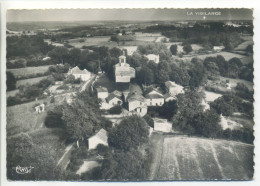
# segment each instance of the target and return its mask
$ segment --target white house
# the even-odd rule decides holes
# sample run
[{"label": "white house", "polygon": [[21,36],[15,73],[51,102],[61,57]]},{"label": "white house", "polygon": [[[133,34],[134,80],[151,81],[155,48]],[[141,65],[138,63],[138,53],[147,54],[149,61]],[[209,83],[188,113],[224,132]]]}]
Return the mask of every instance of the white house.
[{"label": "white house", "polygon": [[213,50],[217,52],[223,51],[222,50],[226,47],[223,46],[213,46]]},{"label": "white house", "polygon": [[90,149],[94,149],[100,144],[104,144],[102,145],[108,146],[108,142],[107,139],[108,139],[107,135],[107,131],[103,129],[100,129],[97,133],[88,139],[89,150]]},{"label": "white house", "polygon": [[184,87],[175,83],[176,82],[168,81],[166,83],[165,81],[165,86],[168,92],[171,96],[175,96],[179,94],[184,93]]},{"label": "white house", "polygon": [[128,106],[128,111],[133,112],[134,112],[141,115],[142,116],[144,116],[147,112],[147,105],[145,101],[145,98],[143,96],[136,93],[130,93],[127,98]]},{"label": "white house", "polygon": [[115,81],[118,83],[129,83],[131,79],[131,78],[135,78],[135,69],[131,67],[130,66],[130,65],[126,63],[126,57],[124,56],[120,56],[119,59],[119,64],[118,62],[115,66],[114,64]]},{"label": "white house", "polygon": [[108,91],[106,87],[102,87],[100,85],[97,89],[96,87],[97,93],[98,100],[99,99],[104,99],[108,97]]},{"label": "white house", "polygon": [[146,57],[150,60],[148,61],[153,61],[158,64],[159,62],[159,55],[151,54],[149,54],[144,57]]},{"label": "white house", "polygon": [[145,101],[148,107],[149,106],[162,106],[164,103],[164,97],[159,91],[155,90],[152,90],[148,92],[145,96]]},{"label": "white house", "polygon": [[154,131],[169,132],[173,131],[172,130],[172,124],[167,121],[167,119],[155,118],[153,118],[154,122]]},{"label": "white house", "polygon": [[77,66],[73,68],[68,71],[68,75],[73,75],[75,78],[76,79],[80,78],[82,81],[88,81],[91,77],[91,73],[85,69],[84,70],[80,70]]},{"label": "white house", "polygon": [[106,99],[107,103],[114,106],[117,105],[122,105],[123,102],[120,97],[112,93],[110,94],[109,95]]}]

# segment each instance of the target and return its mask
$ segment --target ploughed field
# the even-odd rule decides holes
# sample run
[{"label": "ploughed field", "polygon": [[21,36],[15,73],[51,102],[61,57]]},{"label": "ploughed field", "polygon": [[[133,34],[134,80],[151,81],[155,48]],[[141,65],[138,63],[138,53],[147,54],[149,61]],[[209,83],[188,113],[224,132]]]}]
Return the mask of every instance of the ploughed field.
[{"label": "ploughed field", "polygon": [[253,146],[251,145],[238,142],[223,140],[216,140],[192,137],[180,136],[166,136],[163,141],[162,148],[162,153],[160,156],[160,161],[158,161],[158,165],[154,175],[153,180],[212,180],[216,179],[231,180],[245,180],[252,179],[253,173]]}]

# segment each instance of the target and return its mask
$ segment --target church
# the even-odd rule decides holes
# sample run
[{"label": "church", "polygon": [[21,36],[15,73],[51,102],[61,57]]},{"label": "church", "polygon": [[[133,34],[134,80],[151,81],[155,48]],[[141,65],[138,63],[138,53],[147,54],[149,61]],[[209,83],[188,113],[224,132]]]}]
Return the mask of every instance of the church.
[{"label": "church", "polygon": [[135,78],[135,69],[131,67],[130,66],[130,65],[126,63],[126,57],[123,55],[119,57],[119,64],[118,62],[115,66],[114,64],[115,81],[117,83],[129,83],[131,79],[131,78]]}]

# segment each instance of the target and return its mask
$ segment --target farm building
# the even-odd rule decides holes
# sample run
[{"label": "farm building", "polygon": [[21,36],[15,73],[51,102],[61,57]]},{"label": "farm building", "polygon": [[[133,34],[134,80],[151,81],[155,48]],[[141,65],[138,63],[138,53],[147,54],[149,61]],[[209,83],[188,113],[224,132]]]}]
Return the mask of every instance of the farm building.
[{"label": "farm building", "polygon": [[184,87],[175,83],[176,82],[168,81],[166,83],[165,81],[165,86],[168,92],[171,96],[175,96],[179,94],[184,93]]},{"label": "farm building", "polygon": [[76,79],[80,78],[82,81],[88,81],[91,77],[91,73],[85,69],[84,70],[80,70],[77,66],[73,68],[68,71],[68,75],[73,75],[75,78]]},{"label": "farm building", "polygon": [[147,57],[149,61],[152,61],[156,63],[157,65],[159,62],[159,55],[151,54],[149,54],[144,57]]},{"label": "farm building", "polygon": [[48,57],[45,57],[41,60],[46,61],[51,59],[51,58],[47,56]]},{"label": "farm building", "polygon": [[104,99],[108,97],[108,92],[107,88],[99,86],[100,87],[96,88],[97,92],[97,95],[98,99]]},{"label": "farm building", "polygon": [[142,116],[144,116],[147,112],[147,104],[145,102],[145,98],[143,96],[136,93],[130,93],[132,94],[128,95],[127,99],[128,105],[128,111],[132,111],[137,113],[141,115]]},{"label": "farm building", "polygon": [[106,100],[109,105],[114,105],[112,106],[117,105],[122,105],[123,102],[120,97],[112,93],[106,98]]},{"label": "farm building", "polygon": [[131,79],[131,78],[135,78],[135,69],[131,67],[130,66],[130,65],[126,63],[126,57],[124,56],[120,56],[119,59],[119,64],[118,62],[115,66],[114,64],[115,81],[118,83],[129,83]]},{"label": "farm building", "polygon": [[153,118],[154,122],[154,131],[169,132],[173,131],[172,130],[172,124],[167,121],[167,119],[155,118]]},{"label": "farm building", "polygon": [[164,103],[164,97],[159,91],[155,90],[151,89],[153,90],[149,90],[146,94],[145,97],[145,101],[148,107],[149,106],[162,106]]},{"label": "farm building", "polygon": [[226,47],[223,46],[213,46],[213,50],[217,52],[223,51],[222,50]]},{"label": "farm building", "polygon": [[88,139],[89,150],[90,149],[94,149],[100,144],[107,146],[108,146],[108,142],[107,139],[108,139],[107,135],[107,131],[103,129],[100,129],[97,133]]}]

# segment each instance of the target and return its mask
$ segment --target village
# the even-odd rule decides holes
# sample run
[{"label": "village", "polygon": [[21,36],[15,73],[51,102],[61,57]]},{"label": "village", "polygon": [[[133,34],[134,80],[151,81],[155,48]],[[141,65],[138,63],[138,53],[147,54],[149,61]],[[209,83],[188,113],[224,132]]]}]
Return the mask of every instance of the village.
[{"label": "village", "polygon": [[[7,31],[7,40],[9,44],[7,48],[7,79],[10,83],[7,87],[7,122],[8,148],[13,149],[16,142],[28,144],[29,152],[36,148],[42,159],[49,160],[46,166],[54,171],[52,179],[62,179],[65,174],[67,180],[170,180],[185,178],[189,179],[188,174],[179,175],[184,170],[188,171],[189,163],[200,156],[184,157],[188,160],[179,165],[177,159],[171,159],[171,153],[179,160],[192,151],[199,149],[197,153],[206,158],[211,158],[214,150],[218,148],[225,153],[224,158],[232,158],[233,154],[225,156],[227,148],[240,149],[229,144],[240,144],[250,155],[253,141],[253,60],[251,22],[240,21],[216,23],[215,28],[211,22],[178,21],[166,23],[157,22],[131,23],[110,23],[82,26],[18,31],[11,28],[20,27],[11,23]],[[24,42],[20,37],[42,47],[37,53],[26,56],[20,54],[20,49],[15,50],[16,42]],[[242,164],[240,170],[242,175],[247,166],[240,162],[250,156],[240,158],[233,161]],[[222,163],[224,173],[217,175],[216,179],[227,178],[228,172]],[[211,167],[222,158],[220,152],[211,163]],[[207,170],[214,171],[207,166],[200,176],[205,179]],[[203,38],[203,33],[198,37],[196,32],[204,30],[207,37]],[[20,161],[12,159],[11,167]],[[190,34],[190,39],[185,39],[184,32]],[[218,25],[222,35],[214,30]],[[250,180],[252,171],[244,177]],[[13,180],[11,168],[7,173]],[[21,162],[27,163],[31,155],[26,159]],[[205,149],[200,145],[205,142]],[[186,168],[180,167],[188,164]],[[45,175],[38,173],[46,179]],[[196,162],[196,167],[201,166]],[[233,31],[235,27],[239,31]],[[33,166],[39,166],[38,162]]]}]

